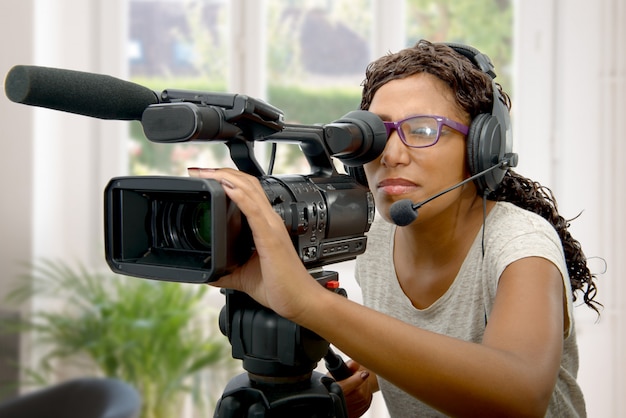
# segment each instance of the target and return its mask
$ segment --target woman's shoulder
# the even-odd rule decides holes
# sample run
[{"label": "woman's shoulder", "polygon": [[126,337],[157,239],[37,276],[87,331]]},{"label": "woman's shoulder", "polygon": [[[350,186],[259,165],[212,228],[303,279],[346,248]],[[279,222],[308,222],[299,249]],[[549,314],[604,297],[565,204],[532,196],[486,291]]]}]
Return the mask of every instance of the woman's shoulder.
[{"label": "woman's shoulder", "polygon": [[513,203],[500,201],[496,203],[495,207],[489,215],[488,220],[488,224],[490,224],[503,232],[519,233],[522,232],[535,232],[543,230],[556,233],[553,226],[544,218],[540,215],[536,213],[517,206]]},{"label": "woman's shoulder", "polygon": [[504,258],[508,262],[526,256],[541,256],[552,261],[560,267],[565,275],[563,247],[557,232],[553,225],[540,215],[507,202],[498,202],[489,215],[485,227],[485,245],[489,254],[493,255],[499,255],[496,259]]}]

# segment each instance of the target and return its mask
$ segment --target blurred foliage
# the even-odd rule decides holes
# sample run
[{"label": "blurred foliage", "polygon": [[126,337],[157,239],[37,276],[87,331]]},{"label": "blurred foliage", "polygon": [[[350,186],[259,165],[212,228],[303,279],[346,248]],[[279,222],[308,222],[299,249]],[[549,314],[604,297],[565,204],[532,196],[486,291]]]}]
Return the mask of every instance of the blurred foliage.
[{"label": "blurred foliage", "polygon": [[290,123],[309,124],[328,123],[341,117],[350,111],[359,108],[361,91],[360,87],[353,88],[347,87],[331,87],[319,88],[295,85],[290,86],[282,85],[269,85],[268,100],[272,105],[284,111],[286,121]]},{"label": "blurred foliage", "polygon": [[[313,124],[328,123],[338,119],[350,111],[358,109],[360,104],[360,88],[338,87],[315,88],[307,86],[294,85],[290,86],[282,85],[269,85],[268,102],[285,112],[285,120],[289,123],[308,125]],[[298,170],[291,167],[297,167],[297,163],[302,159],[302,153],[299,147],[280,144],[279,146],[285,151],[281,161],[285,162],[277,165],[277,170],[283,173],[289,173],[289,168],[293,169],[291,172],[306,174],[309,170]]]},{"label": "blurred foliage", "polygon": [[179,415],[184,395],[192,394],[197,407],[207,412],[217,401],[209,398],[212,386],[226,384],[225,373],[232,376],[237,363],[230,357],[228,340],[217,330],[217,315],[206,311],[204,297],[209,287],[138,279],[107,273],[89,271],[84,266],[72,267],[61,261],[43,260],[28,268],[32,272],[22,277],[22,284],[11,292],[8,301],[20,303],[37,296],[39,300],[46,300],[46,310],[35,310],[31,317],[23,320],[18,330],[33,332],[33,344],[45,352],[36,368],[24,371],[37,384],[48,384],[58,370],[60,360],[79,367],[82,374],[91,369],[91,374],[118,378],[132,384],[142,395],[142,418],[168,418]]}]

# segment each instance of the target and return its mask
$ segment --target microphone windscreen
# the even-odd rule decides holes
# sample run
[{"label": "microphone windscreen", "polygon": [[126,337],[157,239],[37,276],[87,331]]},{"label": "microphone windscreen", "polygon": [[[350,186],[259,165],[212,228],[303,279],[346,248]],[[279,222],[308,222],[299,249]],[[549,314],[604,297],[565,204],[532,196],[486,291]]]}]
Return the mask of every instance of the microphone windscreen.
[{"label": "microphone windscreen", "polygon": [[7,96],[11,101],[28,105],[36,106],[103,119],[126,120],[141,120],[142,113],[149,105],[159,103],[158,98],[154,91],[138,84],[118,79],[110,76],[71,70],[35,66],[19,65],[12,68],[7,75],[5,82],[5,91]]},{"label": "microphone windscreen", "polygon": [[396,225],[401,226],[406,226],[413,222],[417,217],[417,211],[418,210],[414,209],[412,201],[408,199],[404,199],[396,202],[391,205],[390,210],[390,216],[392,220]]}]

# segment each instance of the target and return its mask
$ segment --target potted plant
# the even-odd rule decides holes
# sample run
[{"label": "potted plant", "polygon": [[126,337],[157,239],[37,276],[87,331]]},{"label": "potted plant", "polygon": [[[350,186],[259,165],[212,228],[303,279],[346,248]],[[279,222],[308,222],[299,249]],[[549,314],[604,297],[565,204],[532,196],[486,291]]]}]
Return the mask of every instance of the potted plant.
[{"label": "potted plant", "polygon": [[209,394],[218,395],[217,391],[236,370],[237,363],[231,358],[227,339],[216,330],[216,316],[207,312],[205,295],[209,287],[138,279],[107,273],[89,271],[83,266],[74,267],[59,261],[43,260],[33,266],[24,283],[9,295],[10,300],[22,302],[35,296],[43,297],[57,308],[37,310],[22,323],[22,330],[33,330],[33,342],[39,347],[47,347],[36,369],[25,370],[27,375],[44,381],[54,373],[58,361],[77,363],[82,371],[91,366],[101,375],[118,378],[135,386],[141,394],[143,403],[141,418],[168,418],[180,415],[184,397],[191,394],[196,406],[204,410],[213,406],[215,399]]}]

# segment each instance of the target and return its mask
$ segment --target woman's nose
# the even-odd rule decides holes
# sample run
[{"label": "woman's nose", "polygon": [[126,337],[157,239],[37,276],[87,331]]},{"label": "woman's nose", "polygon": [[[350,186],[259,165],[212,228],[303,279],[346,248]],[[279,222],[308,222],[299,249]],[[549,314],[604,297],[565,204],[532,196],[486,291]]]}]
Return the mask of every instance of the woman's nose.
[{"label": "woman's nose", "polygon": [[381,155],[381,164],[391,167],[403,164],[407,164],[409,160],[409,149],[402,141],[396,129],[393,129],[390,134],[384,149]]}]

